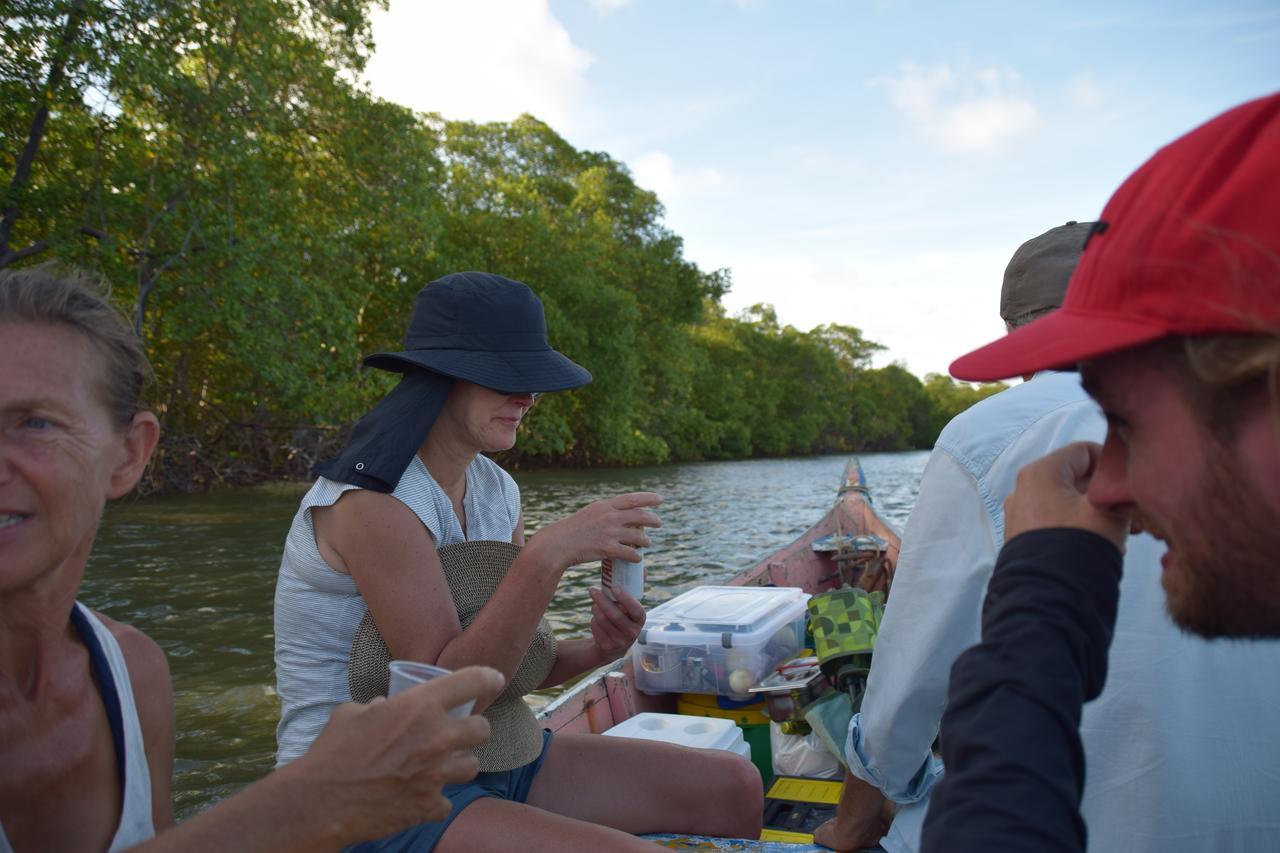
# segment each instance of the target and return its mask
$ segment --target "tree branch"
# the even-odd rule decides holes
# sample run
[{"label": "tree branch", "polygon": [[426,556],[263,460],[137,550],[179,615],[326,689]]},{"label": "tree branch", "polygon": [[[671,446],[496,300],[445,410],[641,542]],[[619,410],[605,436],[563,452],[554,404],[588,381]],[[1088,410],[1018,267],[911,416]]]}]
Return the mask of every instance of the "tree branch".
[{"label": "tree branch", "polygon": [[[133,320],[135,333],[143,340],[143,327],[148,299],[159,277],[178,259],[186,255],[192,236],[199,230],[199,215],[195,214],[178,250],[170,255],[165,261],[153,270],[147,270],[147,260],[151,255],[143,251],[139,260],[139,284]],[[169,199],[161,213],[149,223],[144,240],[149,241],[154,226],[158,221],[175,208],[184,191],[179,190]]]},{"label": "tree branch", "polygon": [[40,240],[20,250],[15,251],[6,249],[4,253],[0,258],[0,268],[40,253],[48,249],[50,244],[48,240]]},{"label": "tree branch", "polygon": [[31,169],[40,145],[50,110],[49,105],[64,76],[66,62],[72,45],[82,24],[85,11],[85,0],[76,0],[68,14],[62,36],[51,60],[49,72],[39,99],[39,105],[33,118],[24,148],[16,164],[8,194],[9,202],[0,213],[0,268],[44,249],[39,243],[16,252],[9,247],[14,226],[20,214],[17,202],[20,193],[29,181]]}]

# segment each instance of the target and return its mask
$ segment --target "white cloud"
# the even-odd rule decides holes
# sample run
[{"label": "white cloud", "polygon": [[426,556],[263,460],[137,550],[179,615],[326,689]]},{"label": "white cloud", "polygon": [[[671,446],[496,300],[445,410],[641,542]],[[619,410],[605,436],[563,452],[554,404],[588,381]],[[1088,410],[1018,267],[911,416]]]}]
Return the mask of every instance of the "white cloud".
[{"label": "white cloud", "polygon": [[912,255],[850,248],[845,258],[814,258],[812,254],[787,256],[774,253],[747,256],[739,252],[732,263],[733,289],[723,302],[731,314],[760,301],[776,305],[780,321],[805,331],[824,323],[840,323],[860,328],[866,337],[888,348],[874,359],[878,367],[900,359],[918,377],[930,372],[944,373],[953,359],[1000,336],[1004,330],[998,314],[999,285],[1010,252],[1004,248],[920,252]]},{"label": "white cloud", "polygon": [[726,182],[723,175],[711,166],[688,171],[677,170],[670,155],[663,150],[651,150],[631,159],[629,165],[637,185],[655,192],[665,204],[673,199],[686,198],[705,190],[723,187]]},{"label": "white cloud", "polygon": [[992,152],[1004,150],[1015,140],[1033,132],[1041,124],[1041,116],[1030,100],[1018,93],[1019,75],[1008,69],[985,68],[972,71],[955,71],[945,63],[926,69],[909,62],[903,64],[900,76],[875,78],[870,82],[872,86],[885,88],[896,107],[912,121],[926,140],[945,150],[964,152]]},{"label": "white cloud", "polygon": [[944,113],[938,126],[941,133],[941,141],[946,147],[962,151],[985,151],[1003,148],[1008,141],[1033,129],[1039,122],[1039,115],[1029,102],[1019,99],[1000,96],[987,96],[954,104]]},{"label": "white cloud", "polygon": [[526,111],[562,131],[575,129],[579,112],[590,91],[584,76],[594,57],[574,44],[564,27],[553,15],[546,0],[469,0],[460,3],[443,0],[395,0],[389,10],[372,15],[376,50],[364,75],[376,95],[425,112],[438,112],[446,118],[483,121],[510,120]]}]

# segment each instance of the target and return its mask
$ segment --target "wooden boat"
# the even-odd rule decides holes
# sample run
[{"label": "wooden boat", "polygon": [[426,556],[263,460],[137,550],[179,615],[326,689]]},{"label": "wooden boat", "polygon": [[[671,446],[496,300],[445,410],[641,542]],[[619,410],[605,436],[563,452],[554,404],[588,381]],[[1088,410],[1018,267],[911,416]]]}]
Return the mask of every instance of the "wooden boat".
[{"label": "wooden boat", "polygon": [[[861,467],[855,458],[846,468],[833,506],[820,520],[790,544],[729,579],[722,585],[798,587],[812,594],[853,583],[869,590],[887,590],[898,557],[899,536],[875,513]],[[677,693],[646,694],[637,689],[631,660],[629,656],[593,672],[539,712],[540,725],[553,731],[601,733],[641,712],[677,713]],[[687,848],[665,835],[662,842],[676,849],[786,850],[790,853],[804,848],[796,845],[697,838]]]}]

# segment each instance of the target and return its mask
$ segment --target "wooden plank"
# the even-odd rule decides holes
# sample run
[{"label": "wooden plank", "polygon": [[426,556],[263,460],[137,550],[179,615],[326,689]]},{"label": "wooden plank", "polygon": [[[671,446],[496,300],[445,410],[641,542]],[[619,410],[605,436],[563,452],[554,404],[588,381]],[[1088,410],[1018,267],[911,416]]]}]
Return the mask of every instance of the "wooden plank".
[{"label": "wooden plank", "polygon": [[811,843],[793,843],[784,841],[735,839],[677,834],[662,833],[645,835],[644,838],[671,850],[704,853],[715,853],[720,850],[729,853],[815,853],[829,850]]}]

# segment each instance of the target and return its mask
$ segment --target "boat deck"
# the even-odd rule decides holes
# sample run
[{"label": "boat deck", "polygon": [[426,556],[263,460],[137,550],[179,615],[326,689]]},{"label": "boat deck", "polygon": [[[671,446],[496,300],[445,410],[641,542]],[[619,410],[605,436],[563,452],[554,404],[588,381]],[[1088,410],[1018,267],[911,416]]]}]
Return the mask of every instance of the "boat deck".
[{"label": "boat deck", "polygon": [[817,845],[755,840],[718,838],[714,837],[681,835],[664,833],[643,836],[648,840],[654,841],[661,846],[676,851],[732,851],[732,853],[809,853],[809,851],[825,851],[829,849]]},{"label": "boat deck", "polygon": [[[643,837],[671,850],[680,851],[700,851],[704,853],[715,851],[725,851],[725,853],[812,853],[830,853],[830,849],[811,843],[795,843],[781,841],[734,839],[662,833],[664,834],[650,834]],[[883,849],[878,846],[866,849],[866,853],[883,853]]]}]

